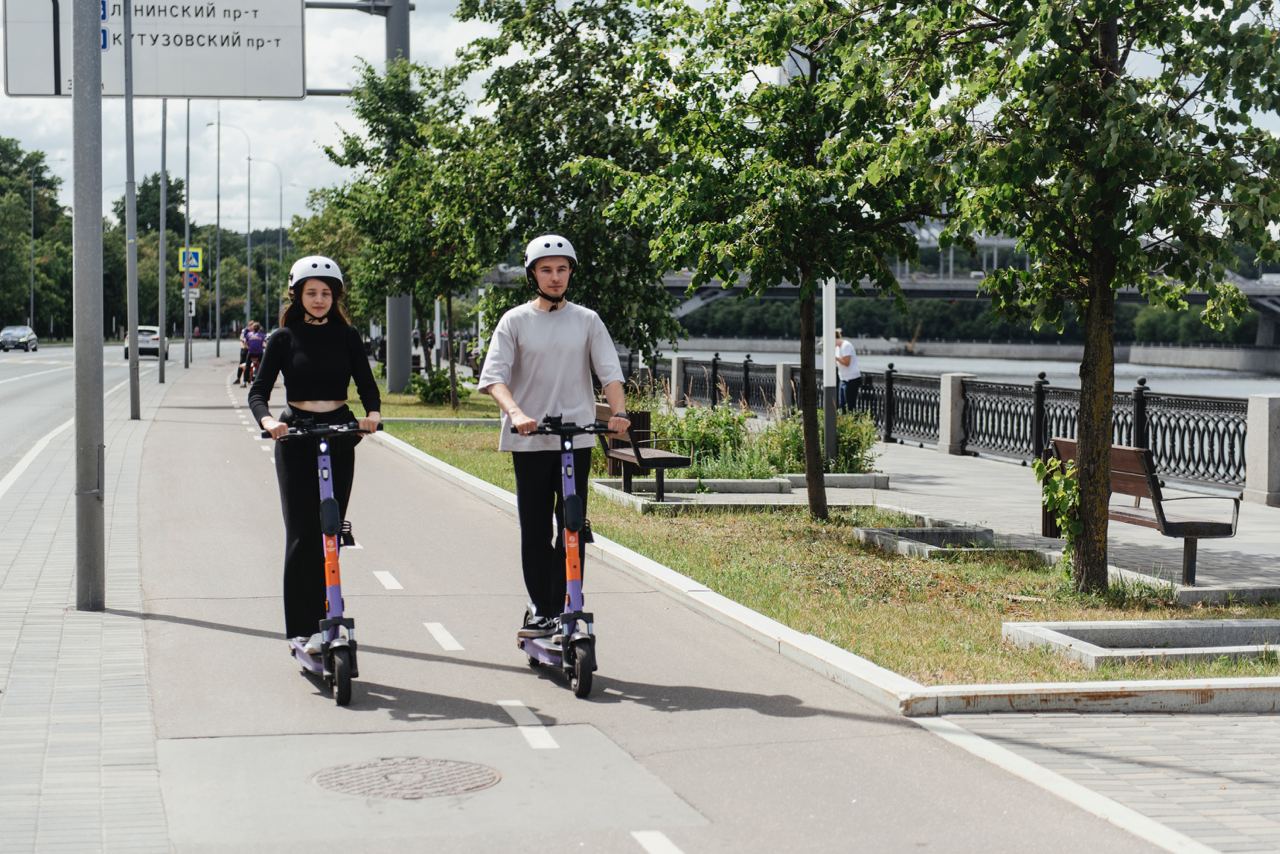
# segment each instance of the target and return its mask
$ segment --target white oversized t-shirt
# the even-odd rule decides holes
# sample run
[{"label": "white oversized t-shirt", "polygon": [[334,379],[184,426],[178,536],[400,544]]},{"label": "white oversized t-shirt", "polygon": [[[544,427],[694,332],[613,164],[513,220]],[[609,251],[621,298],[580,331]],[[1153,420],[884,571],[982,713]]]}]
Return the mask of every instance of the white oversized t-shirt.
[{"label": "white oversized t-shirt", "polygon": [[836,355],[840,357],[850,356],[850,361],[848,366],[836,362],[838,376],[841,381],[849,381],[860,377],[860,370],[854,345],[846,339],[842,339],[836,350]]},{"label": "white oversized t-shirt", "polygon": [[[478,383],[481,392],[499,382],[507,386],[520,409],[528,416],[540,421],[545,415],[561,415],[566,422],[588,424],[595,420],[592,372],[603,386],[624,379],[614,343],[597,312],[567,301],[554,311],[541,311],[530,302],[505,312],[494,331]],[[540,435],[523,436],[510,433],[510,415],[503,413],[499,449],[509,451],[559,450],[559,441],[556,436]],[[597,440],[589,434],[575,437],[574,448],[588,448]]]}]

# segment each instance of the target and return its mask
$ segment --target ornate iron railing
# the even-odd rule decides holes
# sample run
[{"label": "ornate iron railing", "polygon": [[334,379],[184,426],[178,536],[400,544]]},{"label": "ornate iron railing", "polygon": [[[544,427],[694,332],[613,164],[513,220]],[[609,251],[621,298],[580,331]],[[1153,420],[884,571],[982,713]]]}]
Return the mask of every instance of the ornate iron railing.
[{"label": "ornate iron railing", "polygon": [[912,440],[922,442],[937,443],[939,435],[941,389],[938,377],[903,374],[892,374],[892,364],[889,372],[892,376],[892,408],[893,416],[889,438]]},{"label": "ornate iron railing", "polygon": [[962,381],[964,399],[963,422],[965,451],[1031,459],[1033,455],[1032,441],[1033,388],[1029,386],[988,382],[966,379]]},{"label": "ornate iron railing", "polygon": [[1162,475],[1182,479],[1241,485],[1245,483],[1245,444],[1247,417],[1247,400],[1238,399],[1148,394],[1146,409],[1146,431],[1157,469]]}]

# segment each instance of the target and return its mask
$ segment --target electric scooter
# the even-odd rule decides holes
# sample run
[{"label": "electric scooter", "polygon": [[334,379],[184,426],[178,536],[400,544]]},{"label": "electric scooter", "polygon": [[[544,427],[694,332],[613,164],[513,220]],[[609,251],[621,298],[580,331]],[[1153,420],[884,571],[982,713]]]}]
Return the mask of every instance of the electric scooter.
[{"label": "electric scooter", "polygon": [[[333,425],[316,424],[292,425],[279,441],[309,439],[315,442],[317,449],[317,466],[320,494],[320,514],[326,584],[326,618],[318,622],[323,644],[318,654],[310,654],[304,649],[309,638],[289,638],[290,651],[305,673],[310,672],[320,677],[333,693],[337,706],[349,705],[351,697],[351,679],[358,677],[357,646],[354,636],[354,619],[344,616],[339,557],[341,545],[355,545],[350,524],[342,520],[340,506],[334,494],[329,446],[330,439],[342,440],[370,432],[359,427],[357,422]],[[270,433],[263,431],[262,438],[271,438]]]},{"label": "electric scooter", "polygon": [[[574,471],[573,436],[587,434],[608,434],[608,426],[598,422],[586,425],[562,422],[562,416],[546,416],[533,433],[558,436],[560,440],[564,520],[563,537],[566,567],[566,598],[558,632],[549,637],[517,638],[517,646],[527,655],[530,668],[545,666],[558,668],[566,674],[575,696],[585,699],[591,691],[593,674],[597,668],[594,644],[593,615],[583,611],[582,570],[579,553],[579,543],[585,536],[590,543],[590,533],[581,496],[576,494]],[[528,626],[536,617],[531,608],[526,608],[523,625]]]}]

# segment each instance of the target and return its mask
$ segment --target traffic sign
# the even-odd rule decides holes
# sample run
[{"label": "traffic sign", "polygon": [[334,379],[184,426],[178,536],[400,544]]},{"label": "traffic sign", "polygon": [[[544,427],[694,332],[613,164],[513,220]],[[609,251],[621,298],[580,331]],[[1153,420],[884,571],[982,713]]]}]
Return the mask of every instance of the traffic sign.
[{"label": "traffic sign", "polygon": [[188,247],[184,250],[179,248],[179,271],[186,271],[203,272],[203,249],[199,247]]},{"label": "traffic sign", "polygon": [[197,287],[191,287],[187,289],[187,294],[189,299],[194,302],[199,299],[200,293],[200,289]]},{"label": "traffic sign", "polygon": [[[236,2],[132,2],[134,97],[259,98],[302,99],[305,95],[305,0],[240,0]],[[0,57],[4,61],[5,93],[9,95],[64,96],[71,95],[72,7],[90,4],[89,0],[4,0],[0,33]],[[99,0],[103,96],[122,96],[124,87],[123,0]]]},{"label": "traffic sign", "polygon": [[190,289],[195,288],[199,288],[201,284],[201,279],[199,273],[195,272],[184,273],[184,287]]}]

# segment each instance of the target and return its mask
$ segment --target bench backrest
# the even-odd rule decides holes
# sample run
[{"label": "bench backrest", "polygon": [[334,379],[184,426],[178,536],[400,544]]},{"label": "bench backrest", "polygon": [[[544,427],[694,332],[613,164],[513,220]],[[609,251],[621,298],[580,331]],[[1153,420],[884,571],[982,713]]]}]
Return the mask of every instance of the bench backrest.
[{"label": "bench backrest", "polygon": [[[651,434],[650,412],[643,410],[629,410],[628,414],[632,424],[628,434],[599,434],[600,445],[606,451],[610,448],[625,448],[634,450],[637,461],[641,459],[639,443]],[[605,423],[609,422],[613,411],[609,404],[597,402],[595,406],[595,420]]]},{"label": "bench backrest", "polygon": [[[1151,452],[1147,449],[1112,444],[1110,451],[1110,492],[1152,500],[1157,515],[1162,516],[1161,502],[1162,495]],[[1077,459],[1077,441],[1064,438],[1052,438],[1052,444],[1056,455],[1064,461]]]}]

